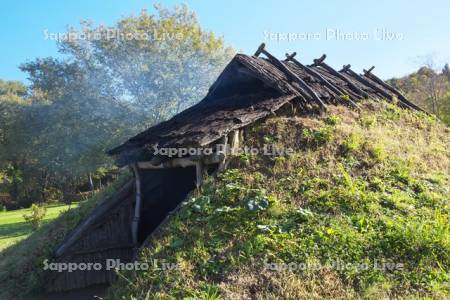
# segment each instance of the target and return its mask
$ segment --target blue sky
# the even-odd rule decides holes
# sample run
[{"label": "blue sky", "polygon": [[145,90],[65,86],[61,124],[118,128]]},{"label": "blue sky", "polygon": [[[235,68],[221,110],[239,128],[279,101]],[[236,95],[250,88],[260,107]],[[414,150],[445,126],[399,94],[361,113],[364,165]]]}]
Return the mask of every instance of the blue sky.
[{"label": "blue sky", "polygon": [[[420,63],[433,56],[438,66],[450,60],[450,0],[369,1],[345,0],[337,1],[269,1],[239,1],[235,0],[219,1],[193,0],[195,1],[160,1],[167,6],[183,2],[196,12],[202,26],[224,37],[225,41],[240,52],[252,54],[260,43],[264,41],[267,45],[269,51],[282,58],[286,52],[296,51],[300,60],[307,64],[324,53],[328,54],[327,62],[337,68],[349,62],[356,71],[375,65],[375,72],[384,78],[403,75],[416,70]],[[2,0],[0,6],[0,78],[26,81],[26,75],[17,68],[21,63],[32,60],[38,57],[59,56],[55,42],[44,38],[44,30],[63,33],[68,25],[77,26],[80,20],[92,20],[99,24],[113,25],[120,17],[138,13],[143,7],[152,12],[154,1],[132,0],[69,0],[65,1],[47,0],[34,1],[30,0]],[[291,40],[283,39],[289,33]]]}]

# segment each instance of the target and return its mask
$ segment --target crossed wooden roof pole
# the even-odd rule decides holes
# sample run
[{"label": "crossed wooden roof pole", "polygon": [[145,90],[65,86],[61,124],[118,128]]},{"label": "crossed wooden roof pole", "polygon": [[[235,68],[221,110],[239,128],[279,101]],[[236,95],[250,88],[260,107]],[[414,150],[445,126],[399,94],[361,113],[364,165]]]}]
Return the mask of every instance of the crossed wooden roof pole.
[{"label": "crossed wooden roof pole", "polygon": [[[258,48],[254,55],[256,57],[264,53],[270,63],[281,71],[292,81],[298,84],[299,88],[299,92],[305,100],[315,102],[323,112],[327,109],[324,102],[328,100],[322,100],[310,86],[292,70],[289,61],[297,67],[304,71],[313,78],[322,84],[338,103],[358,108],[357,100],[369,98],[369,94],[360,88],[350,80],[347,76],[352,78],[388,100],[393,102],[395,97],[400,107],[419,111],[430,114],[410,101],[397,90],[372,73],[374,66],[367,70],[363,70],[364,74],[358,74],[351,69],[351,65],[345,65],[339,72],[324,62],[327,56],[324,53],[319,59],[314,59],[314,63],[309,66],[305,65],[298,61],[295,57],[297,53],[287,54],[285,61],[280,61],[266,50],[264,42]],[[314,69],[314,67],[320,67],[324,69],[334,76],[346,83],[351,92],[346,92],[338,85],[327,79]]]}]

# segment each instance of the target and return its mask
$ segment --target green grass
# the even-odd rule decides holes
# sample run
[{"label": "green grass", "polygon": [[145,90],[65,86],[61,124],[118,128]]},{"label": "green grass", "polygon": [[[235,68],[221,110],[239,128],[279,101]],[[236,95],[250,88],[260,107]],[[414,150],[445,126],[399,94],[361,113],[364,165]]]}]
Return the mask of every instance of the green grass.
[{"label": "green grass", "polygon": [[[293,148],[294,155],[272,157],[253,155],[235,157],[227,170],[217,178],[208,178],[199,190],[193,192],[178,212],[174,214],[148,247],[140,253],[140,260],[149,264],[151,269],[122,273],[109,291],[108,299],[400,299],[448,299],[450,295],[450,218],[449,191],[450,147],[449,129],[435,119],[422,114],[403,110],[383,102],[368,102],[359,113],[343,107],[329,107],[329,112],[320,116],[300,117],[273,117],[255,125],[246,132],[245,146],[261,148],[264,143]],[[0,299],[19,299],[40,293],[46,280],[41,265],[57,244],[106,194],[100,194],[93,199],[51,221],[25,239],[0,252]],[[267,268],[267,263],[320,266],[316,268],[271,270]],[[152,267],[155,261],[176,264],[178,268],[167,270]],[[401,264],[401,268],[379,268],[381,264]],[[338,268],[333,263],[348,267]]]},{"label": "green grass", "polygon": [[129,173],[125,172],[118,179],[96,193],[88,199],[79,203],[68,211],[66,206],[53,206],[48,208],[45,222],[39,229],[30,234],[30,228],[21,224],[21,216],[26,210],[12,212],[0,213],[0,218],[5,226],[2,233],[10,239],[20,239],[8,247],[0,251],[0,299],[38,299],[43,292],[46,281],[46,274],[43,269],[43,263],[45,259],[50,259],[55,248],[72,229],[83,219],[103,200],[114,194],[123,184],[129,180]]},{"label": "green grass", "polygon": [[[140,260],[151,264],[155,260],[176,263],[180,268],[170,271],[153,268],[144,271],[124,272],[109,292],[109,299],[358,299],[419,298],[448,299],[450,290],[448,271],[450,267],[450,192],[448,188],[450,161],[450,141],[447,128],[432,118],[400,109],[387,103],[368,103],[360,113],[342,107],[330,108],[328,114],[304,118],[273,117],[249,130],[245,142],[247,146],[260,148],[267,141],[296,149],[294,155],[273,158],[260,156],[238,157],[231,162],[230,168],[217,179],[210,178],[171,219],[151,245],[142,251]],[[310,265],[320,267],[292,270],[268,270],[266,262],[279,264]]]},{"label": "green grass", "polygon": [[[0,212],[0,251],[26,238],[33,232],[31,225],[24,220],[23,215],[30,213],[30,208],[22,209],[4,212]],[[69,209],[69,206],[64,204],[56,204],[47,206],[46,214],[43,220],[43,224],[45,224],[52,220],[56,218],[63,212]],[[74,208],[78,207],[78,203],[73,203],[70,207]]]}]

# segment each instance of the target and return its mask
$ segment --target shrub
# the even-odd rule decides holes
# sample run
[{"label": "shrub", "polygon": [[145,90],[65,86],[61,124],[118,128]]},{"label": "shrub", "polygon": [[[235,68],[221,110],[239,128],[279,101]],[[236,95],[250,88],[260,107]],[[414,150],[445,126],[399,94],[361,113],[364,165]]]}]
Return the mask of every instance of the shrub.
[{"label": "shrub", "polygon": [[375,144],[370,147],[369,152],[370,155],[375,161],[380,162],[386,159],[386,152],[384,148],[381,144]]},{"label": "shrub", "polygon": [[342,149],[345,154],[352,153],[360,149],[360,147],[362,143],[362,138],[359,134],[352,132],[344,141],[342,145],[341,144]]},{"label": "shrub", "polygon": [[324,126],[326,127],[321,127],[317,129],[304,129],[302,133],[303,133],[304,138],[310,143],[316,145],[321,145],[326,143],[327,142],[331,141],[333,135],[332,134],[332,128],[328,126]]},{"label": "shrub", "polygon": [[344,101],[350,101],[351,100],[349,95],[342,95],[340,98]]},{"label": "shrub", "polygon": [[329,116],[325,119],[325,123],[331,126],[335,126],[341,124],[342,120],[339,116],[335,115],[331,115]]},{"label": "shrub", "polygon": [[376,125],[377,121],[377,118],[375,116],[369,115],[363,115],[360,119],[360,121],[363,127],[368,128],[370,128]]},{"label": "shrub", "polygon": [[33,229],[33,230],[37,230],[39,228],[42,223],[43,218],[45,217],[46,211],[46,207],[37,205],[36,204],[32,204],[31,209],[31,213],[28,215],[23,215],[23,219],[24,218],[26,222],[30,223]]}]

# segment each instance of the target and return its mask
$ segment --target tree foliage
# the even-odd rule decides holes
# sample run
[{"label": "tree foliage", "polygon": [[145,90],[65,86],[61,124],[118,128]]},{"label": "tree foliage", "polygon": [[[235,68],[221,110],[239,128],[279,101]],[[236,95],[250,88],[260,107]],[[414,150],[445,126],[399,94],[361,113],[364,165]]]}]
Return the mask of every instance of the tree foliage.
[{"label": "tree foliage", "polygon": [[399,79],[391,79],[391,83],[396,87],[404,91],[407,97],[417,104],[435,115],[447,124],[450,124],[450,72],[448,68],[448,64],[445,65],[441,72],[435,71],[431,63],[422,67],[418,71]]},{"label": "tree foliage", "polygon": [[88,175],[112,166],[112,162],[105,154],[106,150],[123,141],[130,136],[165,119],[200,100],[206,93],[209,86],[233,54],[232,48],[226,47],[222,39],[202,29],[195,16],[185,5],[172,9],[156,6],[154,15],[144,10],[139,15],[122,18],[113,26],[96,25],[92,22],[82,21],[80,29],[69,28],[65,37],[57,43],[64,59],[42,58],[22,64],[20,69],[28,74],[31,83],[28,89],[21,83],[0,81],[0,142],[0,172],[7,175],[2,185],[24,206],[49,198],[49,193],[63,194],[75,191],[77,185],[87,181]]}]

